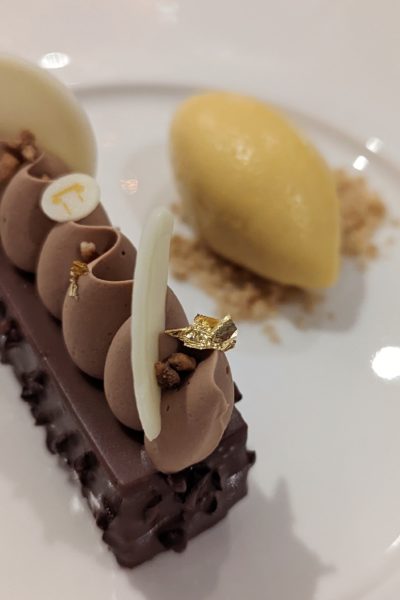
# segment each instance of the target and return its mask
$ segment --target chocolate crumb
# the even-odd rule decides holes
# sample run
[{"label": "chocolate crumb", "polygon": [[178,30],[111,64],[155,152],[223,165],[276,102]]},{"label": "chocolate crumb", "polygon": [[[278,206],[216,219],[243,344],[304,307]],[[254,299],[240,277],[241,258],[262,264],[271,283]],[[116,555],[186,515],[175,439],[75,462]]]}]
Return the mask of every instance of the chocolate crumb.
[{"label": "chocolate crumb", "polygon": [[162,362],[158,361],[160,362],[155,363],[155,371],[158,384],[162,389],[172,389],[178,387],[180,384],[181,380],[180,376],[177,371],[171,368],[167,362]]},{"label": "chocolate crumb", "polygon": [[176,494],[182,494],[186,493],[187,489],[187,482],[185,478],[185,477],[178,473],[179,474],[170,474],[166,476],[166,480],[168,484],[173,490]]},{"label": "chocolate crumb", "polygon": [[44,373],[38,370],[30,372],[23,374],[22,379],[23,386],[21,395],[22,399],[27,400],[33,401],[33,399],[37,398],[43,393],[44,389],[44,384],[45,378]]},{"label": "chocolate crumb", "polygon": [[7,335],[9,332],[11,328],[11,323],[10,319],[6,318],[4,318],[0,320],[0,335]]},{"label": "chocolate crumb", "polygon": [[90,242],[82,241],[80,245],[80,252],[82,260],[86,263],[89,263],[99,256],[98,251],[97,253],[96,245],[92,242]]},{"label": "chocolate crumb", "polygon": [[194,357],[184,353],[173,353],[167,360],[168,364],[175,370],[179,372],[189,372],[194,371],[197,365],[197,361]]}]

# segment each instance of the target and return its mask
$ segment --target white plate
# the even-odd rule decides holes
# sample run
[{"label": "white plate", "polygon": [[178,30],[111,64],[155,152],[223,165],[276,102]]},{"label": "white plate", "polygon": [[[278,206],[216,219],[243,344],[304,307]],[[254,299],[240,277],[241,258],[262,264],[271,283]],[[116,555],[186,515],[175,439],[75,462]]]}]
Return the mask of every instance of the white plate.
[{"label": "white plate", "polygon": [[[385,247],[385,240],[397,231],[384,230],[380,235],[384,254],[363,273],[346,263],[339,283],[302,332],[294,326],[288,311],[276,323],[283,342],[272,346],[256,326],[241,326],[239,348],[229,355],[235,377],[245,396],[240,407],[250,426],[250,446],[257,450],[258,460],[250,478],[250,495],[233,509],[226,521],[192,541],[184,555],[165,554],[132,572],[119,569],[100,540],[100,536],[73,483],[43,447],[43,432],[34,428],[8,368],[1,367],[0,448],[0,494],[3,518],[0,552],[0,597],[20,600],[46,598],[100,600],[260,599],[279,600],[393,600],[400,595],[400,435],[400,379],[381,379],[371,367],[386,375],[399,373],[397,352],[388,350],[372,363],[379,349],[400,346],[399,283],[400,244]],[[69,19],[69,31],[84,21],[89,29],[96,13],[98,31],[92,33],[90,46],[82,31],[72,43],[67,34],[44,33],[39,41],[23,42],[24,25],[10,12],[7,49],[17,51],[9,30],[19,37],[21,53],[35,60],[52,49],[68,52],[73,61],[61,75],[75,87],[94,124],[99,144],[99,179],[112,220],[137,242],[141,221],[152,205],[175,199],[168,163],[166,142],[169,119],[177,103],[197,85],[223,85],[250,91],[283,104],[291,117],[315,140],[332,164],[351,168],[359,155],[369,159],[364,172],[397,217],[400,181],[393,142],[398,134],[391,120],[400,92],[393,88],[391,46],[397,9],[388,1],[380,2],[379,13],[363,2],[330,3],[308,0],[301,5],[283,2],[288,12],[253,1],[258,18],[245,17],[234,3],[220,0],[217,8],[207,2],[201,11],[191,3],[140,1],[134,11],[120,0],[111,8],[80,9]],[[192,286],[173,284],[190,316],[199,310],[212,313],[212,301]],[[385,112],[376,111],[378,88],[367,83],[377,77],[392,90],[384,96]],[[364,142],[374,136],[385,140],[384,158],[367,151]],[[352,69],[364,61],[350,52],[354,45],[369,58],[369,71],[362,75]],[[375,33],[377,56],[372,51],[369,32],[386,9],[392,9]],[[312,23],[313,41],[295,35],[302,23]],[[341,31],[343,47],[333,50],[324,43],[325,36],[337,40]],[[106,56],[104,38],[111,18],[120,25],[109,37]],[[32,28],[44,13],[34,10],[27,20]],[[126,181],[137,182],[137,192],[128,194]],[[232,21],[228,32],[222,27],[228,10]],[[274,30],[287,32],[287,48]],[[68,18],[60,6],[58,20]],[[331,310],[336,314],[333,322],[325,316]],[[51,3],[41,0],[38,4],[44,9]],[[92,68],[101,59],[101,72]]]}]

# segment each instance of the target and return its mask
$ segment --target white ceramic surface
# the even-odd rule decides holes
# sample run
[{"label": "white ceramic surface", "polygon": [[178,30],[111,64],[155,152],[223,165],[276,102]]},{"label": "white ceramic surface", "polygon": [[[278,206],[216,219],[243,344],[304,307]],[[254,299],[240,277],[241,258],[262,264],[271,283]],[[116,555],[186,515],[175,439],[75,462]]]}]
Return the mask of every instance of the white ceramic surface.
[{"label": "white ceramic surface", "polygon": [[[119,569],[103,545],[88,512],[68,476],[44,450],[42,431],[34,428],[9,369],[0,368],[0,495],[3,512],[0,551],[0,597],[15,600],[48,598],[98,600],[217,600],[249,598],[259,600],[397,600],[400,594],[400,369],[398,360],[400,336],[398,263],[400,259],[400,244],[386,245],[388,237],[400,238],[394,227],[380,232],[383,255],[364,274],[346,262],[340,282],[300,332],[294,325],[294,316],[289,310],[276,321],[283,344],[271,345],[255,326],[242,326],[237,350],[229,354],[235,376],[245,396],[240,408],[250,424],[250,445],[258,451],[258,461],[251,475],[249,497],[234,508],[225,521],[192,542],[184,555],[166,554],[131,572]],[[75,88],[94,125],[99,144],[99,179],[112,219],[137,242],[144,215],[157,203],[175,199],[167,158],[166,137],[170,117],[177,103],[196,87],[217,85],[252,92],[284,106],[291,117],[313,137],[333,165],[361,168],[386,199],[393,214],[399,217],[400,159],[397,116],[400,94],[397,72],[399,4],[395,0],[369,1],[285,0],[281,2],[224,0],[125,0],[58,3],[36,0],[34,7],[26,2],[27,19],[21,19],[21,5],[9,4],[0,21],[0,50],[17,53],[48,66],[60,66],[56,73]],[[212,313],[212,302],[195,288],[181,284],[173,286],[190,314],[203,311]]]}]

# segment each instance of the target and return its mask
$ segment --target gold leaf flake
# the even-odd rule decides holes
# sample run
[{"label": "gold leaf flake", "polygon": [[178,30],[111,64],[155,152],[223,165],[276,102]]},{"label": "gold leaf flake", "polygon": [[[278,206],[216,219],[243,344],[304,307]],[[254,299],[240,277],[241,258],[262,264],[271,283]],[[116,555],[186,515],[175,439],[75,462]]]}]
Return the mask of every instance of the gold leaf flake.
[{"label": "gold leaf flake", "polygon": [[79,296],[78,291],[78,281],[80,277],[87,274],[89,270],[87,264],[83,262],[79,261],[74,261],[71,266],[70,270],[68,295],[78,300]]},{"label": "gold leaf flake", "polygon": [[200,350],[217,350],[226,351],[231,349],[235,346],[237,337],[237,328],[230,315],[228,315],[221,319],[212,318],[204,315],[198,314],[195,318],[192,325],[180,329],[166,330],[165,333],[182,341],[185,346]]}]

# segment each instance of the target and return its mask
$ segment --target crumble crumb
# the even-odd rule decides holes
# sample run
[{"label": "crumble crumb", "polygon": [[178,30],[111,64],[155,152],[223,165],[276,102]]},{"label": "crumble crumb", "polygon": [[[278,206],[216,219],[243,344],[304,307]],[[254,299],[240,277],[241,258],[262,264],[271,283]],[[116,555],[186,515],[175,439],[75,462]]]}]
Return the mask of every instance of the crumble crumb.
[{"label": "crumble crumb", "polygon": [[182,382],[182,375],[188,374],[194,371],[197,366],[197,362],[194,357],[181,352],[171,354],[165,361],[157,361],[154,366],[158,385],[163,389],[171,389],[179,387]]},{"label": "crumble crumb", "polygon": [[173,202],[170,206],[170,208],[172,212],[176,217],[182,219],[183,221],[183,208],[181,203],[177,202]]},{"label": "crumble crumb", "polygon": [[82,260],[86,263],[90,263],[91,262],[99,256],[96,246],[93,242],[82,241],[80,244],[80,252]]},{"label": "crumble crumb", "polygon": [[168,389],[173,389],[179,387],[181,380],[179,373],[170,367],[170,366],[166,361],[166,363],[158,361],[154,364],[157,382],[160,387],[165,390]]},{"label": "crumble crumb", "polygon": [[390,247],[394,245],[396,242],[396,240],[394,236],[390,236],[384,241],[384,245],[387,247]]},{"label": "crumble crumb", "polygon": [[33,162],[39,155],[39,151],[36,145],[35,136],[27,130],[22,130],[16,139],[2,144],[2,148],[0,150],[0,183],[6,183],[17,171],[25,162]]},{"label": "crumble crumb", "polygon": [[335,174],[338,194],[341,206],[342,226],[342,253],[347,256],[357,257],[362,262],[377,257],[379,253],[377,247],[372,240],[374,232],[381,224],[386,214],[385,206],[377,193],[368,188],[366,180],[362,176],[352,177],[342,170],[337,170]]},{"label": "crumble crumb", "polygon": [[173,276],[181,280],[192,280],[216,300],[218,315],[230,314],[233,319],[261,321],[275,315],[280,304],[294,302],[300,303],[308,313],[319,297],[315,294],[292,286],[286,286],[263,278],[217,255],[202,241],[198,239],[194,240],[175,235],[172,240],[171,247],[171,260]]},{"label": "crumble crumb", "polygon": [[[174,235],[171,246],[171,255],[172,273],[178,280],[191,280],[215,299],[218,315],[229,314],[236,320],[264,321],[277,313],[280,305],[290,303],[300,304],[304,312],[311,313],[322,298],[320,294],[281,284],[261,277],[217,255],[201,239],[191,239],[178,235]],[[375,231],[382,223],[386,215],[385,205],[377,194],[368,188],[366,181],[361,177],[354,177],[341,170],[334,172],[341,207],[342,225],[342,254],[357,258],[362,264],[378,256],[378,249],[372,240]],[[265,331],[272,341],[277,344],[278,335],[272,331],[267,322]],[[174,205],[174,213],[182,216],[181,207]],[[304,320],[300,326],[304,327]]]},{"label": "crumble crumb", "polygon": [[273,323],[272,323],[268,321],[263,325],[263,330],[266,335],[267,335],[271,343],[276,344],[280,344],[281,342],[281,337],[280,337],[276,328]]},{"label": "crumble crumb", "polygon": [[179,372],[190,372],[195,370],[197,365],[197,361],[194,357],[187,354],[180,352],[178,352],[171,355],[167,360],[168,364],[174,369]]}]

